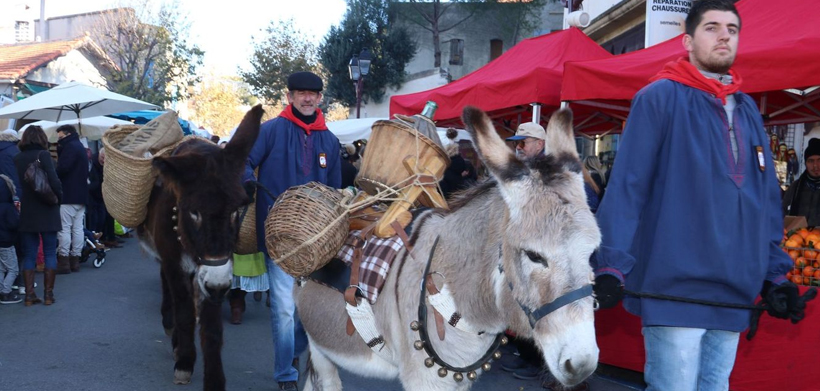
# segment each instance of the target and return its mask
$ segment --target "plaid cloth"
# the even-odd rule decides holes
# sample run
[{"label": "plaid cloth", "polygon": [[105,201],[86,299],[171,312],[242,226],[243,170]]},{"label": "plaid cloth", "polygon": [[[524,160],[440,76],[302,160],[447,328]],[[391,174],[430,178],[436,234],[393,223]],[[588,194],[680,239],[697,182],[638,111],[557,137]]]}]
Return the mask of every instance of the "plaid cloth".
[{"label": "plaid cloth", "polygon": [[[378,238],[374,235],[369,240],[365,242],[363,250],[363,258],[360,265],[359,276],[359,287],[364,295],[372,305],[375,303],[387,277],[387,274],[398,251],[403,248],[403,244],[397,235],[387,239]],[[352,266],[354,249],[353,245],[361,231],[357,230],[351,230],[342,247],[335,257]]]}]

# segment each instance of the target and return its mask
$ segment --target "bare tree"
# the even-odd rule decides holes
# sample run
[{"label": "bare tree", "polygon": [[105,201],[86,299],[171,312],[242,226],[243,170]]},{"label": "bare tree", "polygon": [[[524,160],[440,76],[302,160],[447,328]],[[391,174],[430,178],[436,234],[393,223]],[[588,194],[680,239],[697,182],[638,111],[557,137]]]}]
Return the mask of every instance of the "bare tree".
[{"label": "bare tree", "polygon": [[112,59],[119,69],[113,72],[112,79],[116,91],[135,98],[158,104],[187,99],[190,87],[200,80],[195,69],[202,64],[203,52],[196,45],[188,43],[187,36],[190,25],[186,17],[179,9],[177,3],[162,3],[157,6],[150,0],[132,0],[122,7],[106,11],[92,29],[92,37]]}]

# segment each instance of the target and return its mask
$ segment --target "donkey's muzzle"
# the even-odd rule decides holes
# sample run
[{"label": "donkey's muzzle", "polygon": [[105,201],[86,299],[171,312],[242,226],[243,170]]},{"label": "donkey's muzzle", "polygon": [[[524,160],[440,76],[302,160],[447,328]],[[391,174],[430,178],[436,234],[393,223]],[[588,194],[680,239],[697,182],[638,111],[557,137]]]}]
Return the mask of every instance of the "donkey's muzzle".
[{"label": "donkey's muzzle", "polygon": [[204,287],[209,289],[220,290],[230,288],[233,275],[232,262],[229,262],[230,258],[224,259],[201,259],[197,272],[198,278]]}]

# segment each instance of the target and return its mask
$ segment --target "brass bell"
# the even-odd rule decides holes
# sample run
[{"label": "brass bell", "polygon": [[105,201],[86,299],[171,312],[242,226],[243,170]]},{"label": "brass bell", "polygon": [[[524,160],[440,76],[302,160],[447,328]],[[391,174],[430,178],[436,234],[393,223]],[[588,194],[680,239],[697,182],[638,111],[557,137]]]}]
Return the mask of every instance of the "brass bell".
[{"label": "brass bell", "polygon": [[501,358],[501,354],[502,355],[500,351],[495,351],[492,356],[493,358],[493,359],[497,360]]},{"label": "brass bell", "polygon": [[469,371],[467,375],[468,380],[473,381],[474,381],[477,379],[477,375],[475,371]]},{"label": "brass bell", "polygon": [[508,338],[506,336],[502,336],[501,341],[500,339],[500,344],[503,346],[508,344]]},{"label": "brass bell", "polygon": [[460,382],[463,381],[464,377],[462,373],[458,373],[458,372],[454,374],[453,377],[456,382]]},{"label": "brass bell", "polygon": [[424,348],[424,344],[423,341],[419,340],[416,340],[414,343],[414,348],[417,350],[421,350]]},{"label": "brass bell", "polygon": [[420,325],[418,321],[412,321],[410,324],[410,326],[411,330],[416,331],[417,331],[420,329]]},{"label": "brass bell", "polygon": [[176,216],[175,214],[171,216],[172,221],[177,221],[177,214]]},{"label": "brass bell", "polygon": [[172,206],[172,211],[175,212],[179,211],[178,210],[176,206],[174,206],[173,208]]},{"label": "brass bell", "polygon": [[177,227],[176,225],[172,227],[173,231],[177,232],[178,230],[178,225]]},{"label": "brass bell", "polygon": [[181,236],[177,236],[177,240],[181,242]]},{"label": "brass bell", "polygon": [[490,370],[491,368],[491,364],[488,362],[484,362],[486,363],[482,364],[482,370],[485,371],[485,372]]},{"label": "brass bell", "polygon": [[435,364],[435,362],[433,358],[431,357],[429,357],[424,360],[424,365],[429,368],[433,367]]},{"label": "brass bell", "polygon": [[443,378],[446,377],[448,372],[447,369],[443,368],[439,368],[437,373],[438,373],[439,376]]}]

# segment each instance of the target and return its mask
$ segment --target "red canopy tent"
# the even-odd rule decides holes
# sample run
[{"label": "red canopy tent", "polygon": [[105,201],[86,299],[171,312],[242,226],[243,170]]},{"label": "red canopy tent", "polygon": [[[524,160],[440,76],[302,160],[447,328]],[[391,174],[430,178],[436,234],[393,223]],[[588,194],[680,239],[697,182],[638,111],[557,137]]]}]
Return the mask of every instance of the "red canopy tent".
[{"label": "red canopy tent", "polygon": [[[508,119],[507,127],[522,113],[526,112],[532,102],[555,108],[560,105],[560,87],[564,63],[568,61],[590,60],[611,57],[609,53],[575,27],[546,35],[524,40],[487,65],[449,84],[433,89],[411,94],[392,96],[390,102],[390,114],[402,114],[409,115],[420,113],[428,100],[435,101],[439,107],[434,116],[438,126],[461,126],[460,114],[466,105],[476,106],[488,112],[493,119]],[[521,122],[527,122],[531,119],[525,117]]]},{"label": "red canopy tent", "polygon": [[[820,20],[820,8],[802,0],[784,0],[776,2],[764,0],[742,0],[736,4],[742,20],[738,54],[733,68],[744,78],[741,90],[754,96],[759,104],[768,124],[808,122],[820,120],[820,89],[813,87],[820,85],[820,31],[811,21]],[[561,100],[595,106],[607,112],[628,112],[628,101],[668,62],[687,55],[679,36],[652,47],[607,59],[566,63],[561,94]]]}]

